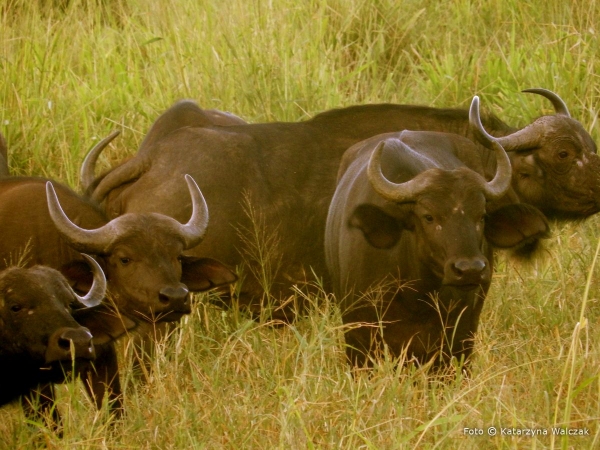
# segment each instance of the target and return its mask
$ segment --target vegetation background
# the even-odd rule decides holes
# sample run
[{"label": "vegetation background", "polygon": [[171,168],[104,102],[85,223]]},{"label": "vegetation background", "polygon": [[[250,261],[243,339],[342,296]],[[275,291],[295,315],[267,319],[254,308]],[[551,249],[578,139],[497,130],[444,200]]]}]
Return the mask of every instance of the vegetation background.
[{"label": "vegetation background", "polygon": [[[538,115],[552,111],[548,101],[519,91],[531,87],[544,87],[561,94],[573,114],[598,141],[600,4],[596,1],[428,0],[181,0],[172,2],[131,0],[0,0],[0,130],[8,141],[12,173],[56,178],[78,189],[78,168],[89,147],[116,128],[124,131],[100,162],[104,168],[134,153],[155,117],[180,98],[194,98],[202,107],[228,110],[252,122],[306,119],[323,110],[361,103],[391,102],[466,107],[475,93],[481,96],[483,105],[511,124],[525,125]],[[369,374],[352,374],[344,359],[342,323],[330,296],[322,295],[308,319],[279,328],[210,306],[204,298],[160,348],[147,384],[135,381],[128,357],[123,360],[127,415],[111,426],[106,409],[97,413],[78,383],[61,387],[59,407],[66,421],[63,440],[25,420],[17,404],[0,410],[0,448],[139,449],[204,448],[367,448],[371,449],[404,448],[600,448],[600,315],[598,269],[594,268],[599,218],[576,224],[554,224],[554,233],[539,258],[529,264],[516,263],[501,254],[478,333],[471,377],[440,383],[414,369],[398,368],[385,359]],[[530,437],[502,436],[500,427],[545,429],[550,435]],[[589,429],[589,437],[553,437],[552,426]],[[482,428],[484,436],[466,436],[464,427]],[[486,434],[489,426],[499,427],[497,436]]]}]

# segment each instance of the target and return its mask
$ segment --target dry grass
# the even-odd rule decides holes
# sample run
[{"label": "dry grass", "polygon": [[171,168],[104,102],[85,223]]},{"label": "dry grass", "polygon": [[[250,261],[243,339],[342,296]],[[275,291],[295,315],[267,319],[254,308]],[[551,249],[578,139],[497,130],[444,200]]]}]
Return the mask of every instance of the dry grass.
[{"label": "dry grass", "polygon": [[[48,1],[4,0],[0,7],[0,130],[8,140],[11,169],[18,174],[51,176],[77,188],[79,163],[90,146],[117,127],[124,133],[100,162],[106,167],[134,152],[154,118],[178,98],[194,98],[202,107],[229,110],[251,121],[298,120],[330,108],[365,102],[419,103],[440,106],[466,106],[474,94],[481,94],[483,104],[513,124],[524,124],[550,107],[543,99],[518,93],[523,88],[542,86],[560,93],[572,112],[597,139],[600,65],[597,40],[600,9],[597,1],[548,2],[468,1],[317,0],[301,3],[292,0],[146,2],[139,0],[72,0],[62,9]],[[598,237],[598,218],[574,225],[557,225],[545,252],[530,265],[517,264],[501,255],[478,333],[471,377],[441,383],[412,368],[397,369],[391,360],[382,360],[371,373],[352,373],[344,360],[343,329],[338,311],[327,296],[317,300],[310,316],[294,325],[275,328],[210,306],[205,297],[159,349],[148,385],[135,381],[128,357],[123,361],[127,414],[119,424],[107,420],[107,411],[96,412],[78,383],[60,388],[60,408],[66,420],[63,440],[26,421],[16,405],[0,410],[0,448],[138,449],[201,448],[595,448],[600,442],[600,317],[598,267],[592,269]],[[530,437],[501,436],[500,427],[544,429],[551,435]],[[590,437],[552,436],[552,427],[588,427]],[[485,436],[465,436],[464,427],[481,428]],[[486,435],[489,426],[498,426],[498,436]]]}]

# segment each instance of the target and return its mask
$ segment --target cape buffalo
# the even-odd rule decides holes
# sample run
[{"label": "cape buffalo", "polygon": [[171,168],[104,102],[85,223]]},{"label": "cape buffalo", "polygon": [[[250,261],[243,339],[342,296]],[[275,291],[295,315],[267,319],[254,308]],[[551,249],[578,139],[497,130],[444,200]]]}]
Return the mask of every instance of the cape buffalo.
[{"label": "cape buffalo", "polygon": [[[136,335],[146,336],[158,321],[175,321],[191,311],[190,294],[230,283],[236,280],[236,275],[215,259],[183,256],[184,249],[197,245],[206,231],[208,214],[202,194],[190,176],[186,177],[193,212],[187,223],[183,224],[161,214],[126,214],[110,222],[94,203],[79,196],[65,186],[34,178],[9,178],[0,180],[0,242],[0,262],[9,265],[18,261],[27,266],[42,264],[57,269],[67,277],[77,291],[86,291],[90,284],[90,274],[79,253],[81,251],[96,255],[106,274],[108,282],[108,299],[104,307],[117,310],[123,323],[137,325]],[[100,391],[94,393],[101,402],[102,384],[92,380]]]},{"label": "cape buffalo", "polygon": [[[313,279],[313,272],[328,285],[323,243],[327,210],[336,187],[336,176],[342,156],[349,147],[367,138],[383,133],[408,129],[452,132],[470,137],[468,111],[388,104],[356,106],[322,113],[305,122],[252,124],[221,127],[206,125],[200,108],[188,100],[175,104],[156,121],[135,156],[97,179],[88,188],[88,195],[102,203],[110,218],[126,213],[158,212],[182,220],[190,214],[190,207],[178,199],[184,198],[185,186],[177,175],[189,173],[200,182],[211,212],[214,227],[199,246],[187,251],[186,255],[209,255],[233,267],[246,265],[248,269],[241,287],[240,302],[257,312],[266,289],[276,298],[286,298],[293,293],[291,287]],[[595,144],[579,123],[571,118],[564,103],[554,94],[542,89],[528,90],[550,99],[556,108],[556,115],[542,117],[521,130],[515,130],[491,115],[484,118],[485,125],[510,154],[514,175],[510,194],[513,198],[540,208],[550,217],[583,218],[598,211],[600,202],[600,158],[595,153]],[[478,149],[486,175],[496,173],[495,160],[488,158],[488,151],[482,147]],[[93,179],[93,167],[83,167],[88,179]]]},{"label": "cape buffalo", "polygon": [[76,289],[85,290],[89,287],[89,272],[80,255],[79,251],[97,255],[106,273],[110,298],[120,313],[135,321],[175,320],[190,312],[189,291],[201,291],[235,281],[235,275],[220,263],[208,258],[191,258],[183,256],[183,251],[198,244],[205,232],[208,220],[208,212],[201,193],[193,180],[187,176],[189,205],[193,205],[191,217],[185,225],[161,214],[127,214],[110,221],[96,205],[82,198],[66,187],[55,183],[55,187],[45,179],[27,178],[8,178],[0,181],[0,234],[4,237],[0,242],[0,259],[5,263],[22,259],[27,265],[42,264],[58,269],[72,281]]},{"label": "cape buffalo", "polygon": [[[479,118],[479,101],[474,97],[470,112],[471,119],[479,143],[493,149],[498,169],[491,182],[486,180],[477,155],[479,151],[473,142],[461,136],[437,132],[406,131],[377,136],[357,144],[347,151],[353,157],[341,175],[329,209],[325,237],[326,257],[345,324],[352,324],[345,332],[349,361],[362,366],[385,344],[394,356],[404,355],[422,364],[434,360],[434,366],[443,366],[453,357],[466,359],[470,353],[482,306],[492,278],[493,264],[492,246],[510,247],[545,236],[548,230],[546,217],[530,205],[512,203],[486,215],[486,207],[504,196],[510,187],[511,171],[509,159],[499,142],[484,131]],[[463,160],[476,162],[470,168]]]},{"label": "cape buffalo", "polygon": [[113,350],[112,341],[126,331],[127,325],[100,305],[106,290],[106,281],[101,268],[91,257],[83,255],[93,267],[94,277],[90,291],[83,297],[75,293],[61,273],[46,266],[37,265],[30,268],[10,267],[0,273],[0,406],[23,396],[28,399],[24,406],[33,414],[34,397],[41,391],[40,404],[42,410],[51,410],[56,425],[59,421],[58,411],[51,408],[54,398],[53,383],[63,383],[66,374],[75,369],[86,381],[85,385],[92,398],[100,405],[105,385],[109,388],[111,404],[118,409],[121,404],[116,355]]}]

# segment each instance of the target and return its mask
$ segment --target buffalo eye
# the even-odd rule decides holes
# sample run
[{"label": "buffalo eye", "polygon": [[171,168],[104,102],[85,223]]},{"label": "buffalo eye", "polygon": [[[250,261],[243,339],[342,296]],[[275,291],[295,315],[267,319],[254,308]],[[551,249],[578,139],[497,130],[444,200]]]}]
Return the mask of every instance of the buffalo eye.
[{"label": "buffalo eye", "polygon": [[122,257],[121,256],[120,261],[122,265],[126,265],[130,263],[131,261],[131,259],[126,257]]},{"label": "buffalo eye", "polygon": [[559,153],[558,155],[560,159],[566,159],[569,155],[570,154],[566,151],[564,150],[560,152]]},{"label": "buffalo eye", "polygon": [[12,305],[10,309],[11,309],[11,311],[16,313],[17,312],[21,311],[23,307],[21,305],[15,304],[16,305]]},{"label": "buffalo eye", "polygon": [[428,214],[424,215],[424,220],[428,223],[433,223],[434,219],[432,215]]}]

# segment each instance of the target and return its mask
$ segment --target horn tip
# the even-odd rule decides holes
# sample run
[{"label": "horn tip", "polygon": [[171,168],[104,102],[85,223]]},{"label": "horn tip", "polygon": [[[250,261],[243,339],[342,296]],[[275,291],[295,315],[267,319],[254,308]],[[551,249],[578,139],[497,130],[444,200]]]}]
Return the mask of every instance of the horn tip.
[{"label": "horn tip", "polygon": [[52,182],[50,181],[46,181],[45,185],[46,187],[46,192],[48,196],[52,196],[52,195],[56,196],[56,192]]},{"label": "horn tip", "polygon": [[469,118],[471,122],[475,124],[478,128],[480,128],[479,124],[480,124],[479,112],[480,108],[480,101],[479,96],[475,95],[473,97],[469,111]]},{"label": "horn tip", "polygon": [[82,256],[89,262],[93,264],[96,263],[95,259],[91,256],[90,255],[85,253],[81,253]]},{"label": "horn tip", "polygon": [[196,191],[198,191],[199,195],[203,198],[203,195],[201,190],[198,184],[195,179],[191,175],[187,174],[185,176],[186,183],[188,184],[189,189]]},{"label": "horn tip", "polygon": [[78,297],[81,303],[88,307],[92,307],[100,305],[106,292],[107,284],[106,277],[102,269],[99,264],[94,258],[87,254],[81,253],[91,267],[94,275],[94,280],[90,292],[83,297]]},{"label": "horn tip", "polygon": [[194,178],[190,175],[189,174],[185,174],[184,177],[189,187],[195,189],[199,190],[199,187],[197,183]]},{"label": "horn tip", "polygon": [[520,92],[525,93],[536,93],[541,91],[548,92],[548,90],[543,88],[526,88],[528,89],[524,89]]},{"label": "horn tip", "polygon": [[101,272],[102,276],[102,277],[106,277],[100,266],[98,262],[90,255],[85,253],[81,253],[85,260],[86,259],[88,263],[92,266],[93,272]]},{"label": "horn tip", "polygon": [[382,141],[378,142],[376,146],[372,152],[369,159],[370,164],[368,165],[370,166],[378,164],[379,161],[383,152],[386,142],[385,140],[380,140]]}]

